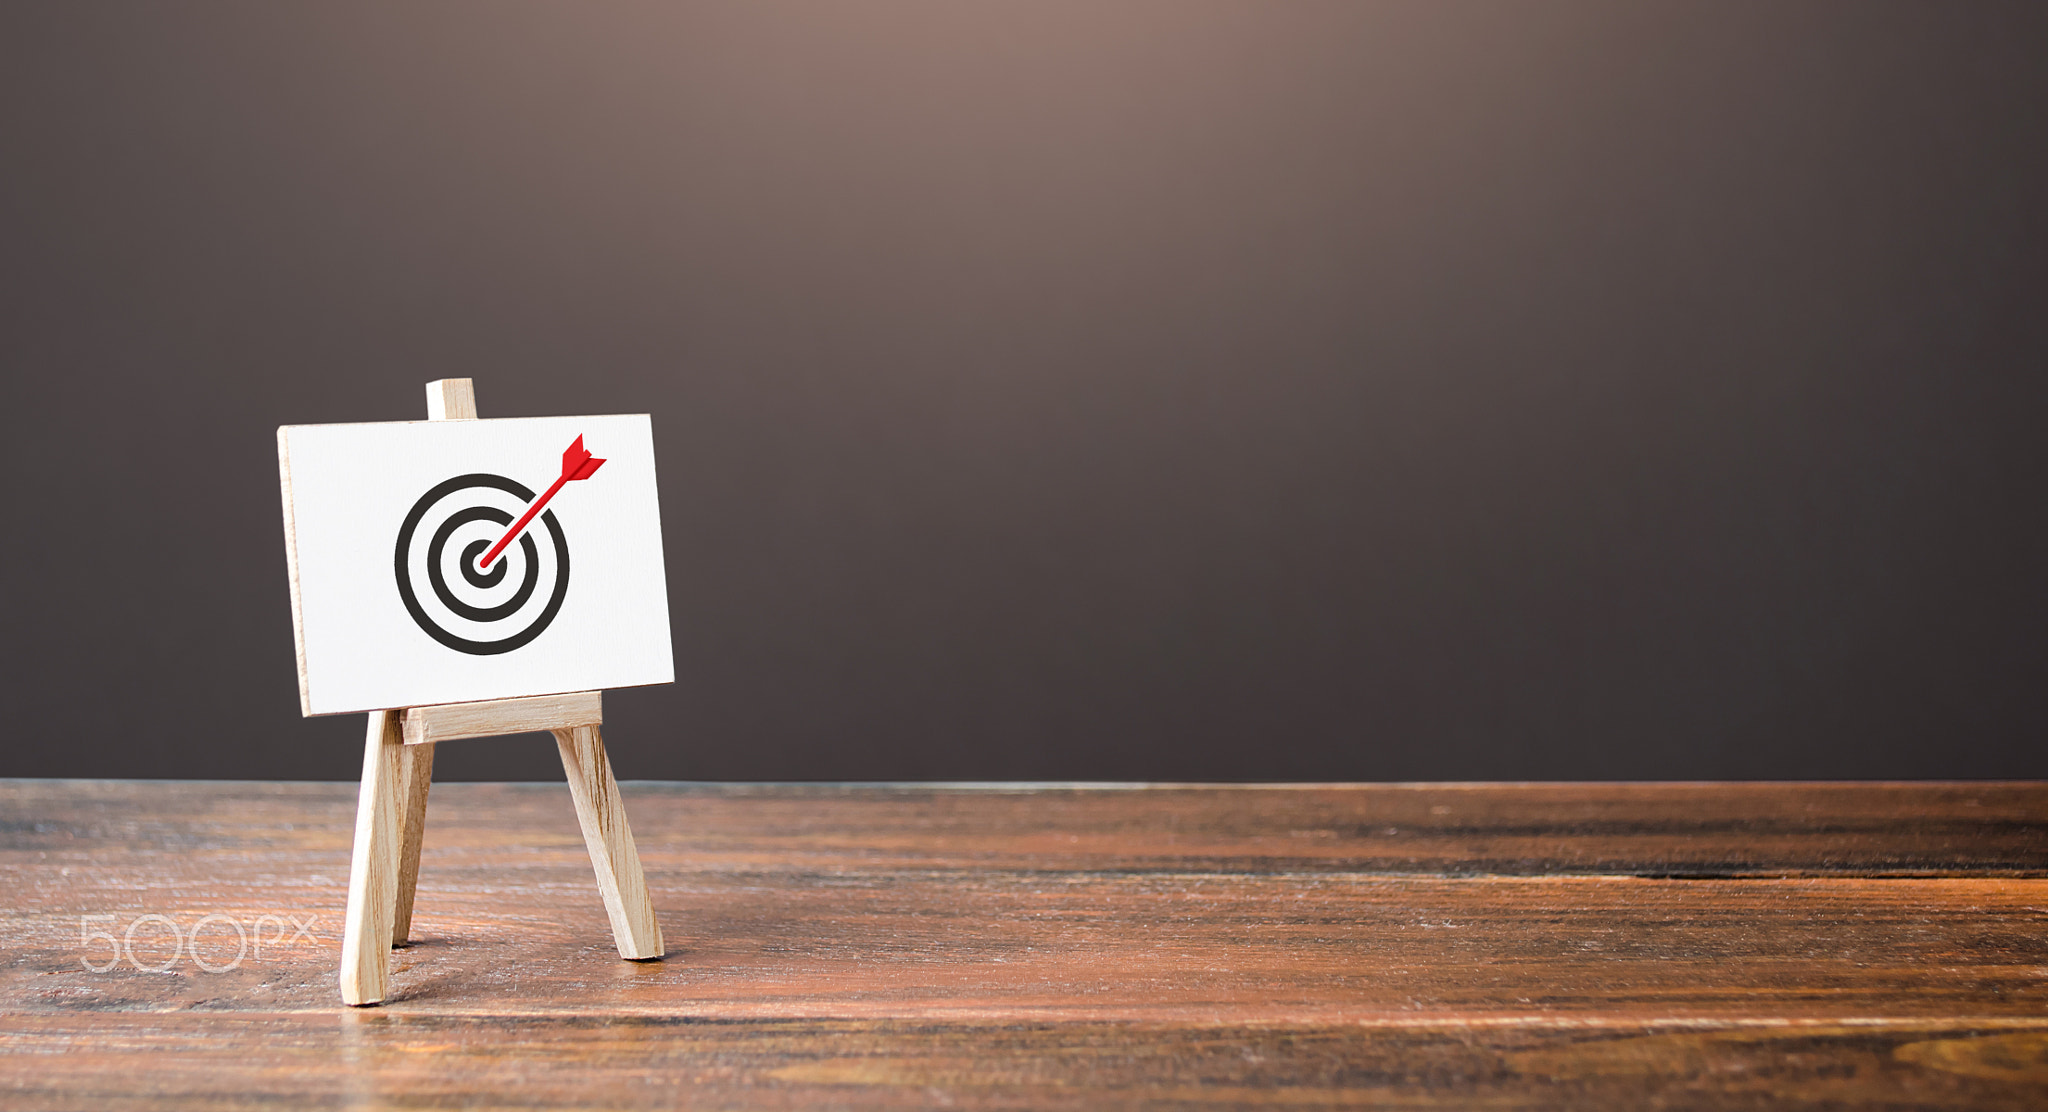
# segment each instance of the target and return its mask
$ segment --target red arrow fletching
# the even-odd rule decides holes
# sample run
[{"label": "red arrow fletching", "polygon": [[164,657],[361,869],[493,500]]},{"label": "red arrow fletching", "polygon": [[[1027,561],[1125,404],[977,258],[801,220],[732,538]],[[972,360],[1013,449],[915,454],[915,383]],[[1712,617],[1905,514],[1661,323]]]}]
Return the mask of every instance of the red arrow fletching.
[{"label": "red arrow fletching", "polygon": [[563,454],[561,475],[551,487],[530,505],[525,513],[481,559],[478,565],[480,569],[488,569],[502,551],[519,535],[546,504],[567,482],[590,478],[606,460],[594,457],[584,447],[583,438],[580,434]]},{"label": "red arrow fletching", "polygon": [[561,474],[563,481],[570,481],[587,479],[606,461],[601,458],[594,458],[590,452],[584,448],[582,436],[579,435],[569,448],[563,453]]}]

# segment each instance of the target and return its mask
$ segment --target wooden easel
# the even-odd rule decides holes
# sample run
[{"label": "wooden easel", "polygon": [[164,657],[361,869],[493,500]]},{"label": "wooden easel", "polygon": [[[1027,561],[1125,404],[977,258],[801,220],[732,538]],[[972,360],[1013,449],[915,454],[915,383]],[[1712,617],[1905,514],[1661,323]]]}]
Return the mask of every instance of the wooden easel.
[{"label": "wooden easel", "polygon": [[[547,730],[555,735],[573,800],[619,952],[627,960],[659,959],[665,951],[618,788],[600,735],[601,693],[593,692],[374,711],[369,714],[339,977],[343,1001],[355,1007],[380,1003],[388,994],[388,951],[408,941],[435,744],[439,741]],[[472,380],[446,378],[426,385],[431,420],[476,419]]]}]

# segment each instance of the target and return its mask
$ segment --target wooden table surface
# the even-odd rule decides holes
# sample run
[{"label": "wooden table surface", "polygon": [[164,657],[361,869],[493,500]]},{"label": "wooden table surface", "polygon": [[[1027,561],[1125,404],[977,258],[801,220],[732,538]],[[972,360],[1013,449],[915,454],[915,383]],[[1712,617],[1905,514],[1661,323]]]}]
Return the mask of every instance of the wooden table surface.
[{"label": "wooden table surface", "polygon": [[355,798],[350,784],[0,780],[0,884],[8,943],[0,977],[0,1107],[31,1109],[318,1107],[1071,1107],[1271,1104],[1451,1107],[1727,1106],[2048,1107],[2048,783],[1266,786],[751,786],[627,783],[624,794],[670,951],[660,963],[618,961],[565,786],[442,784],[432,790],[412,946],[393,953],[396,998],[380,1009],[341,1007],[335,984]]}]

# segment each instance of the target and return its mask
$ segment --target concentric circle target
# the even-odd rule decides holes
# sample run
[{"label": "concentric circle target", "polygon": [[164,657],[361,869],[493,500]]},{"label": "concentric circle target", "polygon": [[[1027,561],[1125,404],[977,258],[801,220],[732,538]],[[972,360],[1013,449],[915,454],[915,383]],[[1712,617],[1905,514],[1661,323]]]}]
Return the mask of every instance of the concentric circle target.
[{"label": "concentric circle target", "polygon": [[[570,559],[565,537],[553,510],[546,511],[485,571],[477,563],[535,498],[532,489],[502,476],[478,473],[458,476],[433,487],[414,504],[399,530],[394,556],[397,587],[407,610],[423,631],[448,648],[475,655],[495,655],[519,649],[543,633],[561,609],[569,582]],[[544,528],[550,543],[536,543],[535,534]]]}]

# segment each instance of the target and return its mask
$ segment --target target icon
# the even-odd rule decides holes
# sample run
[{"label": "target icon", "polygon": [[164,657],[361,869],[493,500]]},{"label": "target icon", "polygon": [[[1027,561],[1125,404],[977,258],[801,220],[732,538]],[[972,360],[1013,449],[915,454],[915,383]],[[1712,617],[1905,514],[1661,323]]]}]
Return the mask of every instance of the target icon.
[{"label": "target icon", "polygon": [[[560,522],[546,504],[569,481],[587,478],[604,462],[584,450],[580,435],[564,455],[562,476],[538,499],[527,486],[499,474],[475,473],[452,477],[424,493],[406,515],[395,542],[394,569],[399,594],[409,614],[424,632],[447,648],[482,657],[519,650],[546,631],[563,606],[570,580],[570,550]],[[538,514],[540,530],[529,529]]]}]

